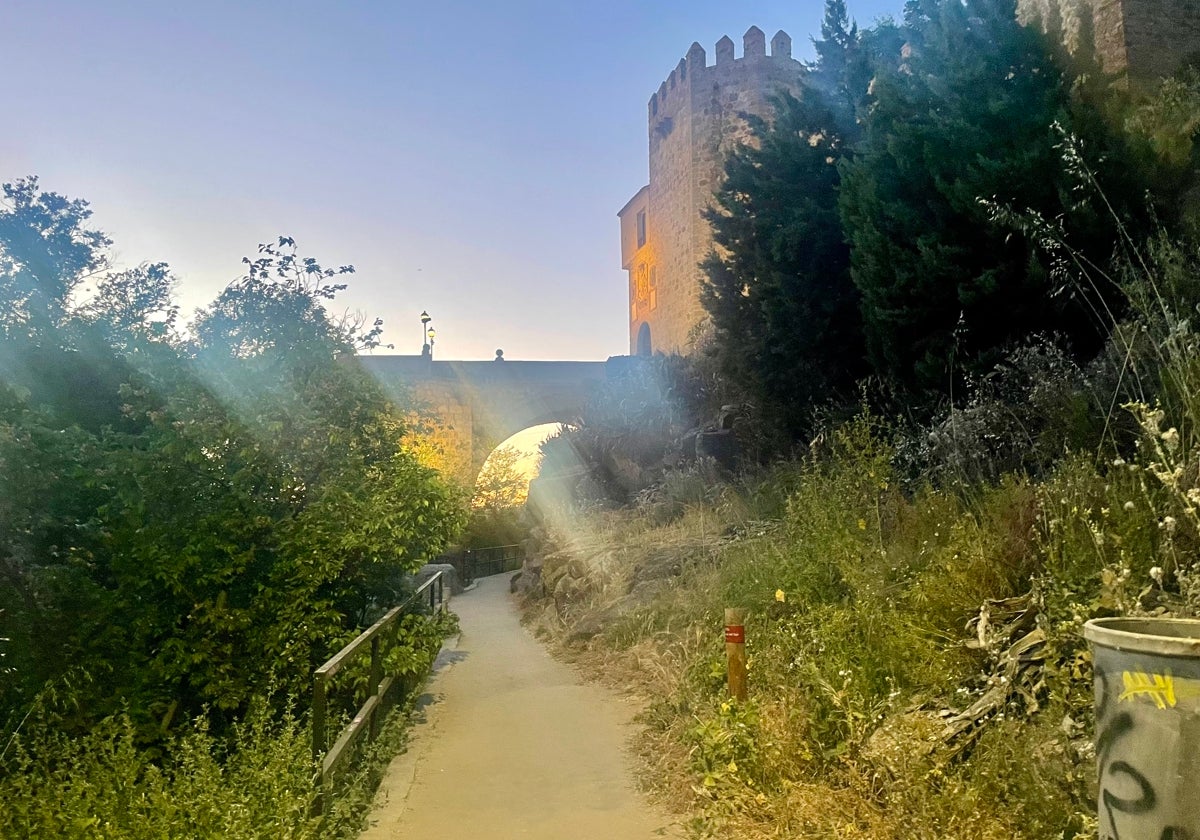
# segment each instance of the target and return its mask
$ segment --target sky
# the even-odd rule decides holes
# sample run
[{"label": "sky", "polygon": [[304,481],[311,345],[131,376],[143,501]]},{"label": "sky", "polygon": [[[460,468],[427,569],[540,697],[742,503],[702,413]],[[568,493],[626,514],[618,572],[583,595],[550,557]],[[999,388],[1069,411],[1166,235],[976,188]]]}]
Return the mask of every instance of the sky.
[{"label": "sky", "polygon": [[[738,44],[749,25],[793,35],[796,57],[809,59],[822,14],[820,1],[712,0],[441,2],[126,2],[1,0],[0,47],[6,66],[0,99],[0,181],[39,175],[42,189],[91,202],[94,225],[112,237],[117,267],[167,261],[179,278],[178,299],[186,314],[211,301],[263,242],[290,235],[304,253],[328,265],[354,264],[356,271],[334,308],[381,318],[394,353],[419,353],[424,310],[436,331],[435,358],[488,359],[501,347],[508,359],[599,359],[628,352],[626,280],[620,265],[617,212],[647,180],[646,102],[695,40],[715,59],[715,42],[726,33]],[[849,1],[850,13],[862,26],[901,9],[902,0]]]}]

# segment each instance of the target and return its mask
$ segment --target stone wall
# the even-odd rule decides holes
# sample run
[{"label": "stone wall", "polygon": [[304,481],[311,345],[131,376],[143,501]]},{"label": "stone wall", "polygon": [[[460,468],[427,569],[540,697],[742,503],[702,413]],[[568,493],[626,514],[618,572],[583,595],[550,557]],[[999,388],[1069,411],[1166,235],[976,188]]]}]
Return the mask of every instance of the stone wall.
[{"label": "stone wall", "polygon": [[696,42],[651,98],[648,107],[649,145],[648,240],[630,266],[630,343],[633,351],[643,322],[649,325],[655,352],[688,352],[694,329],[704,320],[704,313],[700,302],[701,262],[712,247],[711,229],[702,216],[722,178],[726,153],[748,136],[743,114],[769,115],[772,97],[781,91],[799,92],[805,67],[791,57],[791,37],[780,31],[772,40],[768,55],[763,31],[751,26],[743,38],[743,56],[737,59],[733,41],[726,36],[716,44],[716,64],[708,65],[705,50]]},{"label": "stone wall", "polygon": [[1177,71],[1184,61],[1195,56],[1200,50],[1200,3],[1195,0],[1135,0],[1121,4],[1125,11],[1124,30],[1130,75],[1136,79],[1149,79],[1170,75]]},{"label": "stone wall", "polygon": [[378,355],[357,357],[358,362],[400,406],[417,408],[422,417],[436,419],[431,441],[445,452],[444,471],[471,487],[477,474],[492,449],[509,436],[528,427],[551,422],[577,423],[583,407],[599,383],[607,378],[606,362],[558,361],[444,361],[415,356]]},{"label": "stone wall", "polygon": [[1134,83],[1148,83],[1175,72],[1184,60],[1200,52],[1200,0],[1018,0],[1018,16],[1023,23],[1034,25],[1046,32],[1059,34],[1072,53],[1094,50],[1096,59],[1106,73],[1128,76]]}]

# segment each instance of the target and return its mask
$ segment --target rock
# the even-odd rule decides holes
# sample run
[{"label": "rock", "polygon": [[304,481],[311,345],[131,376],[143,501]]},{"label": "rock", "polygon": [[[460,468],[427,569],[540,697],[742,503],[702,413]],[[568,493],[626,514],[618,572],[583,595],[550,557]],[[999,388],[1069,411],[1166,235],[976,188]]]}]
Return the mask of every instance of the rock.
[{"label": "rock", "polygon": [[562,561],[561,555],[550,558],[550,562],[544,562],[542,566],[541,575],[542,580],[547,591],[553,592],[562,578],[569,575],[569,567],[567,563]]},{"label": "rock", "polygon": [[585,584],[578,579],[565,574],[557,580],[553,592],[553,599],[557,610],[560,616],[565,615],[569,608],[581,600],[585,589]]},{"label": "rock", "polygon": [[443,583],[449,595],[456,595],[464,591],[457,571],[453,565],[446,563],[427,564],[414,574],[414,588],[418,588],[439,572],[443,572]]},{"label": "rock", "polygon": [[646,580],[638,582],[630,587],[628,594],[620,603],[627,609],[636,609],[648,606],[660,597],[670,586],[668,580]]},{"label": "rock", "polygon": [[544,594],[542,576],[543,566],[541,557],[534,557],[526,559],[520,571],[510,580],[510,591],[524,596],[539,595]]},{"label": "rock", "polygon": [[593,638],[602,632],[606,623],[600,615],[592,615],[583,618],[574,625],[566,635],[565,640],[567,644],[581,644]]},{"label": "rock", "polygon": [[582,615],[574,624],[566,634],[565,641],[569,644],[581,644],[586,642],[603,632],[607,626],[619,618],[624,612],[627,599],[623,599],[618,602],[597,610],[593,610]]},{"label": "rock", "polygon": [[682,561],[677,552],[669,552],[648,557],[634,568],[630,576],[627,591],[631,593],[641,584],[651,581],[664,581],[679,576],[682,571]]}]

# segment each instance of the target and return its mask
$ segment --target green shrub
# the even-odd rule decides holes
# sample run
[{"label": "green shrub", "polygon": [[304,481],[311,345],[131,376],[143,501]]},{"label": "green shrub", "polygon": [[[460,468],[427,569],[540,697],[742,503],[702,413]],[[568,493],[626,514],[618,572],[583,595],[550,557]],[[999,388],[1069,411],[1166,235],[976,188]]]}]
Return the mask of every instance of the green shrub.
[{"label": "green shrub", "polygon": [[85,736],[74,738],[38,725],[15,738],[0,781],[0,797],[6,804],[0,815],[0,837],[106,838],[135,840],[157,838],[305,838],[318,836],[317,824],[308,816],[313,797],[310,737],[307,728],[291,715],[274,721],[265,704],[258,703],[227,740],[210,735],[204,718],[196,719],[184,734],[162,745],[160,758],[154,762],[138,744],[136,727],[126,715],[104,719]]}]

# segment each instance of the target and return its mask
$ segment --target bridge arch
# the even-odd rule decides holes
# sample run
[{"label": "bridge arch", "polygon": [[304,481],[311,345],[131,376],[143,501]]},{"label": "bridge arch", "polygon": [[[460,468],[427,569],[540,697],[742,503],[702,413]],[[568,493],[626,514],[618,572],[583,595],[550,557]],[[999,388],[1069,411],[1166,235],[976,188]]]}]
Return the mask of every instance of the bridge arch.
[{"label": "bridge arch", "polygon": [[[484,460],[474,485],[475,492],[488,492],[489,488],[480,486],[489,478],[503,482],[508,490],[507,480],[515,477],[523,481],[524,485],[519,495],[524,495],[529,481],[537,477],[541,459],[540,446],[543,441],[559,433],[565,425],[556,421],[529,427],[519,431],[498,443]],[[509,469],[513,470],[511,475],[504,475]]]},{"label": "bridge arch", "polygon": [[526,428],[546,423],[578,423],[584,404],[606,376],[606,362],[550,361],[434,361],[425,356],[361,356],[362,366],[392,395],[409,394],[441,418],[451,432],[445,444],[453,450],[454,460],[461,465],[457,480],[472,487],[486,458],[501,441]]}]

